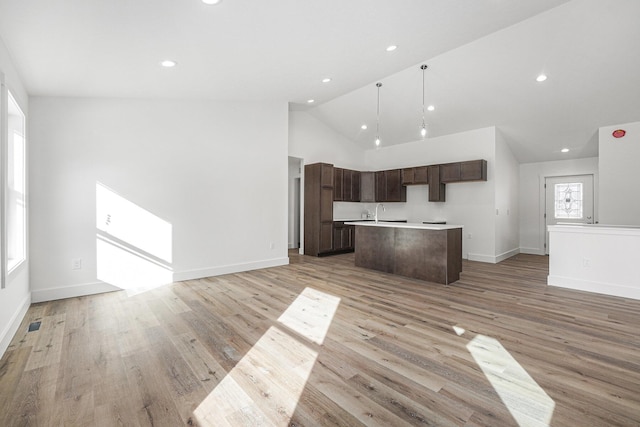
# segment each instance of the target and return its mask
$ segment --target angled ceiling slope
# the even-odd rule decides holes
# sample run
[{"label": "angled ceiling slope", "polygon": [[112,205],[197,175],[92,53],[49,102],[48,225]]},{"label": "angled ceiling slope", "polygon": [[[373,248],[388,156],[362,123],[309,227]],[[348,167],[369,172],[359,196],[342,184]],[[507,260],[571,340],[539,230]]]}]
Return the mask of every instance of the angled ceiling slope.
[{"label": "angled ceiling slope", "polygon": [[[640,14],[640,2],[632,0],[612,1],[582,0],[568,3],[449,51],[414,64],[399,72],[382,79],[380,123],[380,132],[383,146],[398,144],[419,140],[422,110],[422,62],[429,65],[426,75],[426,104],[436,106],[435,110],[426,114],[430,138],[490,126],[497,126],[506,138],[516,158],[522,163],[597,156],[597,129],[602,126],[640,120],[640,85],[636,84],[640,71],[640,56],[637,52],[640,29],[636,19]],[[364,149],[374,149],[376,110],[376,83],[372,81],[363,87],[313,108],[309,112],[343,135],[357,142]],[[544,83],[537,83],[536,78],[542,72],[549,77]],[[361,124],[369,124],[368,130],[362,131]],[[560,153],[564,147],[571,149],[569,153]]]}]

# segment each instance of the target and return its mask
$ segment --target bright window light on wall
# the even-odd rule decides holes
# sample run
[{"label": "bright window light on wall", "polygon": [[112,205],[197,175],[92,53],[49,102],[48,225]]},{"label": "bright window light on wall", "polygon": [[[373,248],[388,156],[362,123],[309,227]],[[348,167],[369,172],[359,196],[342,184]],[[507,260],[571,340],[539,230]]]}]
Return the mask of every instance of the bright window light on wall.
[{"label": "bright window light on wall", "polygon": [[96,226],[97,230],[96,241],[97,279],[126,290],[129,297],[173,282],[172,257],[172,224],[127,199],[101,183],[96,182]]},{"label": "bright window light on wall", "polygon": [[4,214],[6,219],[6,239],[7,271],[10,273],[26,259],[26,187],[25,183],[26,163],[26,141],[25,137],[26,123],[26,118],[12,94],[8,92],[7,148],[6,193],[6,202]]}]

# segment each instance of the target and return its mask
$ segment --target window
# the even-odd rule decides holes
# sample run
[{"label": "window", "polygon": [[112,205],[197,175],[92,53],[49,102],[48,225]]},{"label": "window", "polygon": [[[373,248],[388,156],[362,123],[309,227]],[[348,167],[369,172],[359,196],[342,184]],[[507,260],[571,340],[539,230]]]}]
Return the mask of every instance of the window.
[{"label": "window", "polygon": [[554,215],[556,219],[583,219],[583,183],[562,183],[560,184],[555,184],[555,192]]},{"label": "window", "polygon": [[9,91],[8,96],[7,140],[6,163],[7,167],[6,176],[6,204],[5,208],[6,226],[6,241],[7,271],[11,272],[26,259],[26,163],[25,116]]}]

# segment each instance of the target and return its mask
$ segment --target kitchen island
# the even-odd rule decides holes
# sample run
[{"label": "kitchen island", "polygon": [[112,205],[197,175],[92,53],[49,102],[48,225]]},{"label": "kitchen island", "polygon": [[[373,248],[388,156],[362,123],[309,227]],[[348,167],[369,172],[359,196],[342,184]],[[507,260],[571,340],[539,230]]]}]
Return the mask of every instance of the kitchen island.
[{"label": "kitchen island", "polygon": [[462,225],[376,222],[350,222],[345,224],[356,226],[355,243],[355,265],[357,266],[443,284],[447,284],[457,281],[462,270]]}]

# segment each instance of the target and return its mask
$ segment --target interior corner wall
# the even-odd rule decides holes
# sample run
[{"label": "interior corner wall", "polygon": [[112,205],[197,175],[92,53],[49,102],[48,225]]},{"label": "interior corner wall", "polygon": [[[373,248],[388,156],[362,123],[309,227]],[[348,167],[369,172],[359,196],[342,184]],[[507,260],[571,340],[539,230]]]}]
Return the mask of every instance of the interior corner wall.
[{"label": "interior corner wall", "polygon": [[[640,159],[640,122],[624,124],[599,128],[599,184],[600,204],[599,215],[601,224],[640,226],[640,188],[637,184],[640,179],[640,173],[638,169],[638,159]],[[626,130],[625,136],[621,138],[614,138],[612,132],[618,129]]]},{"label": "interior corner wall", "polygon": [[598,157],[556,161],[521,164],[519,168],[519,206],[520,252],[525,253],[544,255],[545,229],[544,213],[545,209],[544,200],[544,185],[546,177],[550,177],[574,175],[585,175],[590,174],[594,176],[594,217],[598,220],[599,205],[598,178]]},{"label": "interior corner wall", "polygon": [[337,167],[358,170],[364,170],[365,151],[352,141],[338,133],[313,116],[303,111],[289,111],[289,156],[302,158],[305,164],[321,162],[333,164]]},{"label": "interior corner wall", "polygon": [[[31,302],[31,297],[29,285],[29,269],[30,257],[28,253],[28,242],[27,245],[27,260],[8,276],[4,288],[0,288],[0,358],[5,353]],[[28,122],[30,117],[27,93],[22,83],[19,75],[12,62],[9,53],[0,38],[0,72],[4,77],[4,84],[12,94],[27,117]],[[30,137],[27,133],[27,159],[29,158],[30,144]],[[4,107],[0,106],[0,114],[5,114]],[[29,234],[29,230],[27,225],[27,237]],[[29,170],[29,164],[26,169]]]},{"label": "interior corner wall", "polygon": [[[287,250],[287,146],[288,108],[285,102],[228,102],[36,97],[31,99],[31,281],[34,301],[88,294],[115,288],[101,282],[98,276],[98,221],[109,221],[97,216],[97,185],[104,185],[120,197],[156,217],[169,223],[172,255],[168,268],[176,281],[284,264],[288,263]],[[81,269],[72,269],[73,259],[82,259]]]},{"label": "interior corner wall", "polygon": [[497,262],[519,253],[519,204],[518,200],[519,164],[512,152],[503,134],[497,128],[496,133],[495,189],[496,251]]},{"label": "interior corner wall", "polygon": [[394,204],[390,207],[396,216],[404,214],[409,222],[422,222],[428,220],[446,220],[448,224],[463,224],[463,257],[473,260],[496,263],[495,201],[496,195],[496,127],[490,127],[375,149],[367,150],[365,156],[367,170],[379,170],[481,159],[487,160],[487,182],[466,182],[446,185],[446,202],[427,202],[428,186],[423,185],[409,186],[407,192],[407,202]]}]

